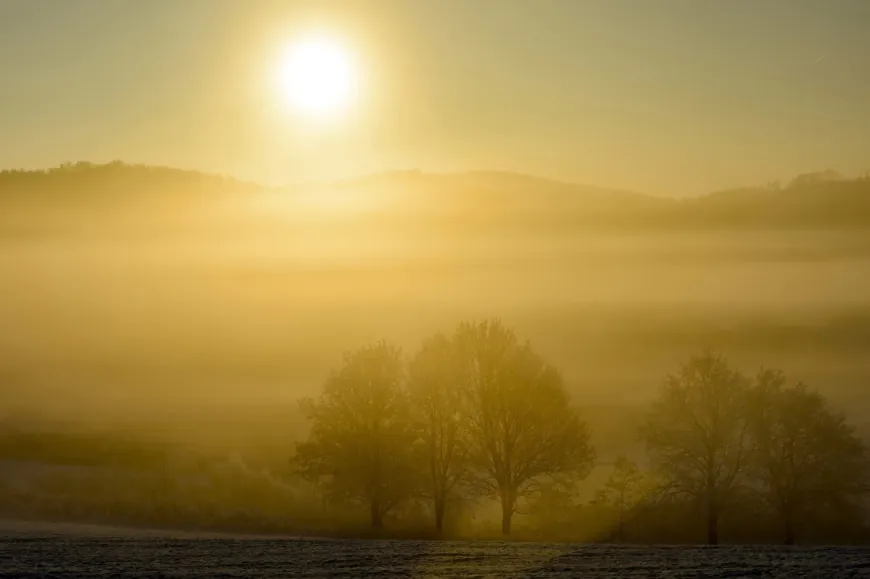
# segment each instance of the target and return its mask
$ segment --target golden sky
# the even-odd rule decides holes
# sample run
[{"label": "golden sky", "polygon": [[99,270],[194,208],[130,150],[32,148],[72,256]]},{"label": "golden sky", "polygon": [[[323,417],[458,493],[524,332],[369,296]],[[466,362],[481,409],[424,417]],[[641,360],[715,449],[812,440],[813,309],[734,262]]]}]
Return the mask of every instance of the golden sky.
[{"label": "golden sky", "polygon": [[[0,3],[0,161],[1,167],[44,167],[77,160],[142,162],[219,172],[266,183],[332,179],[385,170],[417,168],[434,171],[507,170],[661,194],[684,195],[778,179],[829,167],[851,174],[870,168],[870,4],[863,0],[353,0],[338,1],[222,0],[5,0]],[[282,49],[309,28],[327,31],[352,53],[361,80],[358,106],[329,126],[308,123],[280,106],[273,79]]]}]

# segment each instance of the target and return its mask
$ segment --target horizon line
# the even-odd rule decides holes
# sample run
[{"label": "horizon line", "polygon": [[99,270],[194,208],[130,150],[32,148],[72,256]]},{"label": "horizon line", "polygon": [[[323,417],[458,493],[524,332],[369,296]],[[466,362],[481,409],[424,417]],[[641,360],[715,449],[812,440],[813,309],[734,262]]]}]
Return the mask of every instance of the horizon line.
[{"label": "horizon line", "polygon": [[[289,182],[274,185],[256,180],[241,178],[231,174],[197,168],[142,162],[132,162],[119,159],[109,161],[99,162],[84,160],[64,162],[54,166],[21,168],[9,167],[0,168],[0,174],[16,172],[35,173],[45,173],[55,170],[83,165],[93,168],[115,165],[159,169],[204,175],[234,181],[242,185],[255,186],[264,189],[285,189],[305,187],[331,186],[358,183],[373,179],[395,176],[412,175],[436,177],[449,177],[483,175],[510,177],[544,182],[555,185],[592,188],[603,192],[629,194],[661,199],[685,199],[698,198],[713,194],[748,189],[764,189],[771,183],[782,183],[782,180],[772,180],[765,184],[741,185],[698,193],[681,195],[652,193],[632,189],[587,183],[550,176],[507,169],[471,169],[452,171],[427,170],[420,167],[388,169],[334,178]],[[827,168],[796,174],[791,180],[806,175],[834,173],[848,180],[862,179],[863,174],[849,177],[833,169]]]}]

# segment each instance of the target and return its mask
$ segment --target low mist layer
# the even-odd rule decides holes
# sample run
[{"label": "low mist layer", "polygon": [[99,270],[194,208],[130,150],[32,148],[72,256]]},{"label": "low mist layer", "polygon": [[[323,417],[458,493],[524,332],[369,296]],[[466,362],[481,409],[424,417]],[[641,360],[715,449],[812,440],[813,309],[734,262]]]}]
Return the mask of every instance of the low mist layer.
[{"label": "low mist layer", "polygon": [[[863,356],[870,344],[870,233],[870,181],[828,175],[804,176],[787,185],[721,193],[680,201],[495,173],[451,175],[399,173],[328,185],[273,190],[212,176],[148,167],[79,164],[47,172],[0,173],[0,380],[5,429],[49,436],[35,447],[14,443],[3,447],[25,478],[43,471],[35,463],[113,463],[117,457],[137,454],[124,444],[168,445],[176,451],[243,457],[242,465],[262,460],[280,470],[308,429],[297,400],[317,394],[344,352],[385,337],[410,356],[423,338],[469,319],[502,318],[563,373],[567,391],[586,412],[601,465],[638,448],[636,428],[666,374],[704,347],[716,348],[743,370],[772,365],[818,389],[864,433],[870,365]],[[73,443],[85,436],[84,449],[107,437],[122,441],[96,458]],[[272,503],[277,510],[288,487],[276,479]]]}]

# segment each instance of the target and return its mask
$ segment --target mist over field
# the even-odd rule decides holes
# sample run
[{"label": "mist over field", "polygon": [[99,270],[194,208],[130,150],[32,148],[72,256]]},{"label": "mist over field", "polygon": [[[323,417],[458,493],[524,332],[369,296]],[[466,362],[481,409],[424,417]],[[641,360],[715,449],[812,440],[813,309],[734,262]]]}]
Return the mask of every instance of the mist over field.
[{"label": "mist over field", "polygon": [[[817,218],[817,227],[735,222],[724,210],[720,227],[655,227],[669,201],[637,195],[637,202],[650,205],[633,213],[620,195],[509,175],[389,175],[333,187],[298,191],[266,190],[180,172],[108,167],[29,176],[34,191],[17,192],[14,176],[3,175],[0,249],[3,388],[14,390],[20,410],[56,417],[87,416],[101,421],[181,421],[260,406],[264,412],[315,390],[344,350],[373,339],[388,338],[412,351],[421,338],[468,318],[498,317],[534,342],[566,375],[568,387],[590,403],[644,404],[673,364],[700,347],[720,347],[742,365],[784,367],[858,413],[870,365],[859,353],[870,343],[870,232]],[[552,208],[571,194],[569,212]],[[439,212],[430,211],[425,202],[440,196]],[[816,185],[819,198],[839,184]],[[787,205],[774,197],[770,214]],[[628,213],[631,224],[614,223]],[[540,226],[526,217],[539,213]]]},{"label": "mist over field", "polygon": [[[43,172],[0,173],[0,382],[6,467],[14,486],[50,484],[59,467],[149,465],[157,452],[234,465],[227,489],[202,491],[221,508],[245,508],[255,485],[267,484],[274,496],[257,508],[279,522],[215,523],[214,515],[158,514],[143,497],[126,499],[149,510],[149,516],[89,511],[80,498],[63,512],[52,506],[42,516],[115,522],[211,526],[250,531],[317,526],[315,515],[280,514],[301,491],[288,481],[288,461],[310,426],[299,410],[299,399],[317,395],[346,352],[385,338],[410,358],[426,336],[450,330],[463,320],[500,319],[563,374],[566,389],[590,428],[597,459],[577,496],[591,498],[618,456],[643,457],[637,429],[667,374],[704,348],[717,350],[748,375],[761,366],[786,369],[790,379],[810,384],[867,437],[870,324],[870,181],[806,176],[785,187],[739,192],[727,192],[681,201],[500,173],[441,174],[391,173],[341,183],[275,189],[197,173],[116,163],[103,166],[80,164]],[[483,533],[491,504],[471,508],[473,523],[457,523],[469,533]],[[357,528],[353,508],[327,513],[337,528]],[[188,465],[182,478],[206,476],[200,468]],[[848,212],[829,201],[837,197],[860,210]],[[93,483],[77,483],[86,497],[98,491]],[[20,512],[23,498],[5,510]]]},{"label": "mist over field", "polygon": [[437,0],[232,0],[138,1],[0,0],[0,576],[42,577],[569,577],[870,577],[870,254],[870,5],[864,0],[768,0],[760,3],[665,0]]}]

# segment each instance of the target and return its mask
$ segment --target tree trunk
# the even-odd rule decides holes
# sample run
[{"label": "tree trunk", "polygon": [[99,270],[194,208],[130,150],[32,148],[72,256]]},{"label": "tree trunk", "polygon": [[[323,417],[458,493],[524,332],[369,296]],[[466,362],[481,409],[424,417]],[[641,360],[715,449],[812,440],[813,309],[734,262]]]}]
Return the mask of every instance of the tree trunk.
[{"label": "tree trunk", "polygon": [[445,508],[445,500],[442,496],[441,498],[436,497],[435,502],[435,518],[436,530],[439,535],[443,532],[443,523]]},{"label": "tree trunk", "polygon": [[509,490],[501,490],[502,516],[502,535],[506,537],[510,536],[511,528],[511,521],[514,510],[514,501],[513,492]]},{"label": "tree trunk", "polygon": [[718,545],[719,540],[718,533],[718,518],[719,514],[717,508],[713,505],[708,506],[707,521],[707,541],[709,545]]},{"label": "tree trunk", "polygon": [[510,536],[511,528],[511,522],[513,511],[513,507],[508,505],[502,504],[502,535],[506,537]]},{"label": "tree trunk", "polygon": [[715,456],[711,448],[707,461],[706,476],[706,481],[707,525],[707,541],[708,545],[718,545],[719,540],[718,533],[719,501],[719,495],[714,474],[717,470]]},{"label": "tree trunk", "polygon": [[373,500],[371,503],[371,527],[374,529],[381,529],[383,526],[382,514],[380,509],[380,505],[378,500]]},{"label": "tree trunk", "polygon": [[795,543],[794,517],[791,510],[787,508],[783,514],[783,521],[784,543],[786,545],[794,545]]}]

